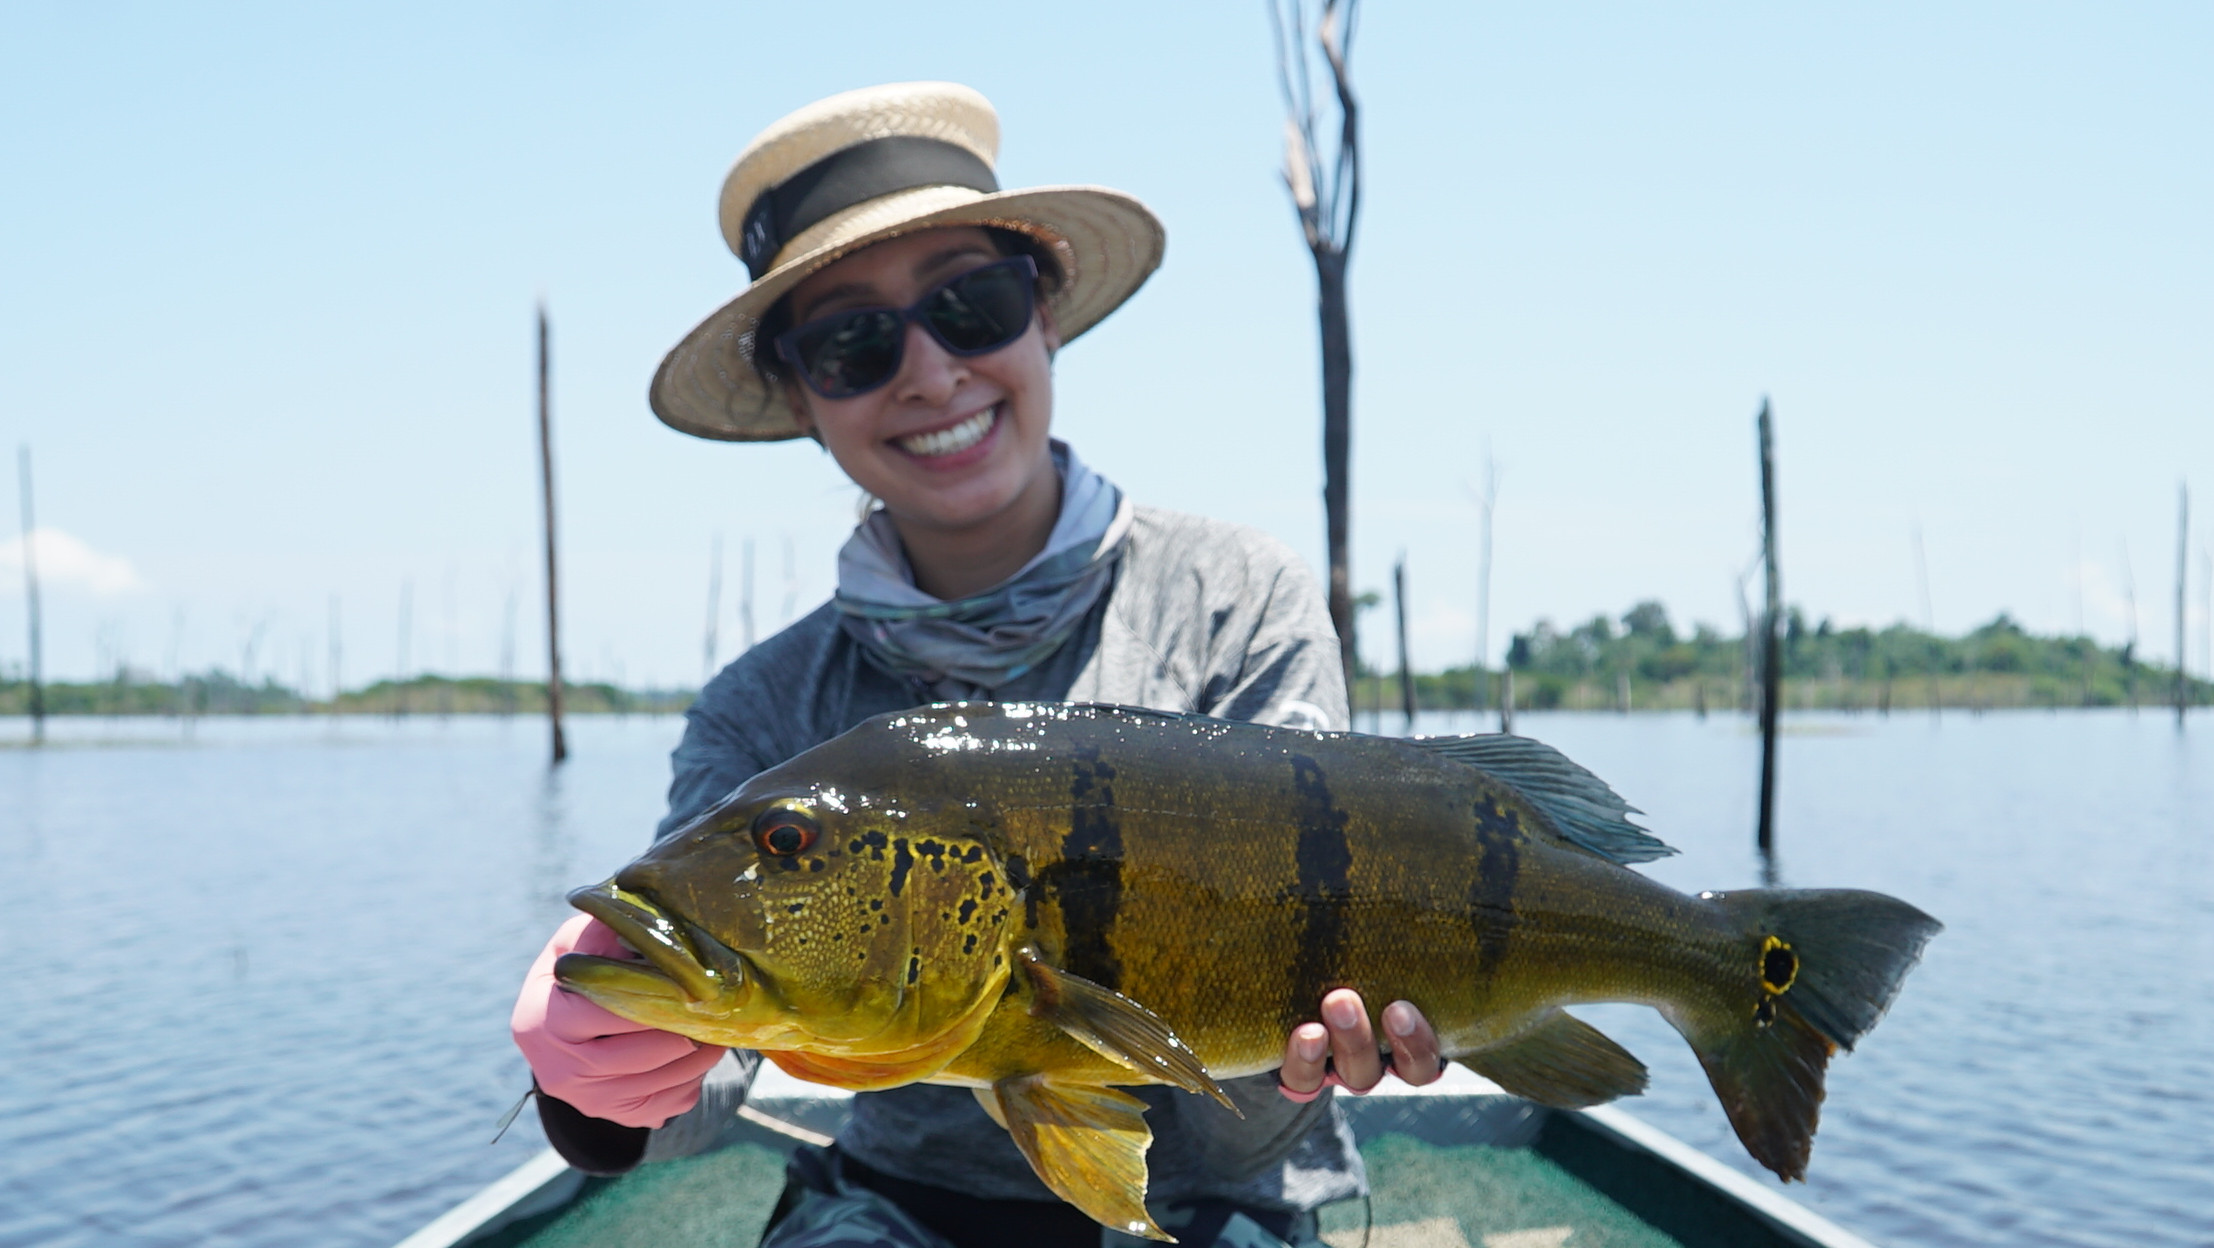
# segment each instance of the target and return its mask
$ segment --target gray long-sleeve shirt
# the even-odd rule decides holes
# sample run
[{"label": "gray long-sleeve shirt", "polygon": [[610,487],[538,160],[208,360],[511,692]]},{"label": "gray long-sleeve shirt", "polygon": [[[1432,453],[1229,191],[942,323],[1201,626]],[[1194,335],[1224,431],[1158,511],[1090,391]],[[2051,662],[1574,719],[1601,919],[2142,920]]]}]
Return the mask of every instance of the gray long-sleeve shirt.
[{"label": "gray long-sleeve shirt", "polygon": [[[1294,727],[1344,728],[1348,715],[1337,641],[1312,574],[1281,542],[1246,527],[1140,506],[1113,586],[1060,651],[1010,683],[975,695],[1003,700],[1110,702]],[[829,740],[870,717],[936,698],[876,666],[840,626],[835,606],[826,604],[726,667],[701,691],[676,752],[665,836],[758,772]],[[1361,1193],[1365,1179],[1349,1131],[1327,1095],[1304,1107],[1277,1095],[1269,1075],[1225,1085],[1246,1116],[1241,1120],[1207,1098],[1164,1087],[1136,1089],[1149,1106],[1151,1198],[1164,1203],[1211,1197],[1299,1212]],[[1003,1130],[989,1119],[966,1089],[920,1084],[857,1096],[840,1148],[880,1172],[985,1198],[1053,1199]],[[722,1070],[723,1093],[657,1132],[647,1155],[668,1155],[709,1132],[690,1116],[730,1113],[730,1079],[750,1076],[751,1063],[731,1062]]]}]

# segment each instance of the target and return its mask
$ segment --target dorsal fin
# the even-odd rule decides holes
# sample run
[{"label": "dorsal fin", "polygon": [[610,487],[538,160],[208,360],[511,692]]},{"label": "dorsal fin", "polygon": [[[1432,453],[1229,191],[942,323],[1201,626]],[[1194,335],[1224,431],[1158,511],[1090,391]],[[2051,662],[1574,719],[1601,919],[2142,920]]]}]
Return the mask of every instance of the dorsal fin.
[{"label": "dorsal fin", "polygon": [[1552,822],[1563,837],[1578,847],[1613,862],[1626,864],[1649,861],[1679,852],[1625,817],[1640,811],[1630,806],[1603,781],[1550,746],[1533,739],[1505,734],[1483,734],[1467,736],[1412,738],[1407,743],[1476,768],[1515,789]]}]

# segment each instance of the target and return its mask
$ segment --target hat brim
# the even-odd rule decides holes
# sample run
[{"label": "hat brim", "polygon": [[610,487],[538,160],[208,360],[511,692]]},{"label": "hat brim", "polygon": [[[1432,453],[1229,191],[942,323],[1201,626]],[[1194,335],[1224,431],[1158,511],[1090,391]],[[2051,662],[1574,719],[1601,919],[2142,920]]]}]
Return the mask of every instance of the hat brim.
[{"label": "hat brim", "polygon": [[699,437],[729,441],[773,441],[805,436],[805,427],[784,386],[767,383],[752,365],[756,328],[771,306],[799,282],[844,255],[877,242],[925,229],[968,224],[1016,230],[1044,240],[1062,262],[1062,282],[1047,299],[1064,343],[1097,324],[1136,291],[1161,262],[1166,234],[1157,218],[1136,198],[1107,188],[1068,185],[986,194],[962,191],[963,201],[881,223],[862,215],[771,270],[687,334],[664,358],[651,383],[648,399],[655,414],[670,427]]}]

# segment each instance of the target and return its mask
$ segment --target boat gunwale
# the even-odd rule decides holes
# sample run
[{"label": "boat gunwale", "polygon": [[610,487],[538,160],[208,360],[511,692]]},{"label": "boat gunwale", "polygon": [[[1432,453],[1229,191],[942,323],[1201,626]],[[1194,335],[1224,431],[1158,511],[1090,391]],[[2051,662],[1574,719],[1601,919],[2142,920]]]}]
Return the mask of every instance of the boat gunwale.
[{"label": "boat gunwale", "polygon": [[[1635,1206],[1652,1202],[1624,1199],[1620,1189],[1558,1154],[1564,1138],[1580,1142],[1564,1151],[1589,1155],[1591,1144],[1616,1151],[1636,1169],[1670,1175],[1677,1190],[1699,1193],[1693,1204],[1725,1211],[1755,1225],[1779,1248],[1877,1248],[1872,1242],[1613,1105],[1578,1111],[1550,1109],[1495,1090],[1409,1090],[1403,1095],[1341,1098],[1357,1137],[1364,1141],[1388,1134],[1406,1134],[1432,1146],[1484,1145],[1531,1148],[1644,1221],[1693,1248],[1743,1242],[1691,1229],[1689,1237]],[[402,1240],[395,1248],[466,1248],[524,1220],[559,1212],[584,1192],[588,1180],[547,1148]],[[756,1097],[742,1106],[723,1146],[747,1141],[787,1153],[799,1143],[819,1143],[842,1114],[848,1096]]]}]

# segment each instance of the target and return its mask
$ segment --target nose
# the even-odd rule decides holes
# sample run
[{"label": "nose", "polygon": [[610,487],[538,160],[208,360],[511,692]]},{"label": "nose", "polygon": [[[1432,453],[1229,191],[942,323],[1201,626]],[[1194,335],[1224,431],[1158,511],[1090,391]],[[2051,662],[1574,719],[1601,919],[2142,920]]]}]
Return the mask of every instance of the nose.
[{"label": "nose", "polygon": [[905,326],[900,373],[895,383],[895,395],[899,401],[931,406],[942,406],[950,402],[970,375],[966,361],[948,351],[920,325],[912,322]]}]

